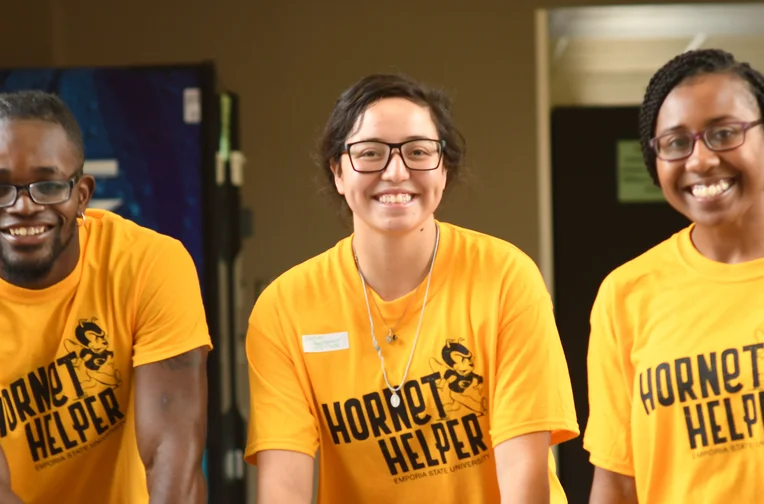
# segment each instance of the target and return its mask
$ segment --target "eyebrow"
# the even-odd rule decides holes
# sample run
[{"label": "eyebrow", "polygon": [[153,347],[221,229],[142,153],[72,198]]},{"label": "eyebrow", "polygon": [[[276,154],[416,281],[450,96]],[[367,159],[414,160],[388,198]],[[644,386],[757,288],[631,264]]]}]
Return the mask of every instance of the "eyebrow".
[{"label": "eyebrow", "polygon": [[[54,175],[62,172],[55,166],[39,166],[32,169],[32,172],[38,175]],[[12,169],[5,167],[0,167],[0,174],[10,174]]]},{"label": "eyebrow", "polygon": [[[426,140],[424,139],[430,140],[437,139],[424,135],[414,135],[406,137],[401,141],[404,142],[414,140]],[[354,141],[357,142],[364,142],[373,141],[378,142],[387,143],[387,141],[381,138],[377,137],[371,137],[369,138],[365,138]],[[394,143],[393,141],[389,143]]]},{"label": "eyebrow", "polygon": [[40,166],[33,168],[33,172],[37,174],[49,175],[50,174],[56,174],[60,173],[60,170],[55,166]]},{"label": "eyebrow", "polygon": [[[705,121],[705,127],[707,127],[718,124],[723,122],[730,121],[737,122],[741,120],[736,117],[732,115],[727,114],[725,115],[717,116]],[[663,130],[658,136],[669,134],[675,132],[690,129],[681,124]]]}]

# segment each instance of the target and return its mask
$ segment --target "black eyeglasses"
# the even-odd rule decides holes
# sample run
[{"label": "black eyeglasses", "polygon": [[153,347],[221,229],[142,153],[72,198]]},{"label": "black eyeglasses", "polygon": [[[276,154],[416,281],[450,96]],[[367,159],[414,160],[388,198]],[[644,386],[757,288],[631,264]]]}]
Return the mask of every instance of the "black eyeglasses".
[{"label": "black eyeglasses", "polygon": [[739,147],[744,144],[747,130],[762,123],[762,119],[751,122],[732,122],[715,125],[695,134],[685,131],[667,133],[652,139],[650,143],[658,158],[667,161],[677,161],[685,159],[691,156],[697,140],[702,139],[705,145],[711,150],[717,152],[729,151]]},{"label": "black eyeglasses", "polygon": [[26,191],[33,202],[40,205],[53,205],[62,203],[69,200],[74,186],[79,178],[79,175],[76,175],[67,180],[53,180],[34,182],[26,185],[4,184],[0,184],[0,208],[13,206],[16,202],[21,191]]},{"label": "black eyeglasses", "polygon": [[392,158],[393,151],[397,148],[400,153],[403,163],[409,170],[418,171],[430,171],[439,167],[446,144],[444,140],[422,139],[414,139],[399,143],[390,143],[378,141],[362,141],[346,144],[345,150],[348,154],[352,168],[358,173],[375,173],[384,171],[388,166]]}]

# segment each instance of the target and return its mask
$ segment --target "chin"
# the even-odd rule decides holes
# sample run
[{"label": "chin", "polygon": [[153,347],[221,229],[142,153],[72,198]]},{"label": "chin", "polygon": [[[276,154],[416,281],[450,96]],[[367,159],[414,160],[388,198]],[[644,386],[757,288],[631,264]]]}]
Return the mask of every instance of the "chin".
[{"label": "chin", "polygon": [[364,227],[372,229],[378,232],[392,234],[401,234],[413,231],[422,225],[422,219],[410,214],[408,215],[376,215],[356,216],[355,221],[355,227],[357,228],[359,224]]},{"label": "chin", "polygon": [[49,275],[52,269],[53,262],[45,258],[35,260],[27,259],[23,261],[12,261],[6,262],[5,258],[2,259],[3,269],[6,279],[14,284],[23,285],[40,281]]},{"label": "chin", "polygon": [[16,284],[32,283],[44,279],[52,270],[55,263],[63,248],[63,244],[53,239],[41,245],[32,248],[8,247],[0,248],[0,263],[7,278]]},{"label": "chin", "polygon": [[715,228],[722,227],[739,223],[742,219],[741,213],[738,208],[699,209],[685,206],[677,210],[689,220],[696,225],[711,228]]},{"label": "chin", "polygon": [[696,227],[711,228],[716,228],[724,226],[728,220],[721,218],[714,218],[706,216],[695,216],[691,214],[684,214],[686,218],[692,222]]},{"label": "chin", "polygon": [[27,267],[49,262],[53,259],[53,248],[50,243],[46,243],[45,245],[27,249],[21,249],[14,247],[9,250],[7,249],[0,251],[3,264],[14,267]]},{"label": "chin", "polygon": [[373,223],[372,227],[381,232],[393,234],[403,234],[415,230],[417,227],[416,223],[410,221],[408,222],[400,220],[384,220]]}]

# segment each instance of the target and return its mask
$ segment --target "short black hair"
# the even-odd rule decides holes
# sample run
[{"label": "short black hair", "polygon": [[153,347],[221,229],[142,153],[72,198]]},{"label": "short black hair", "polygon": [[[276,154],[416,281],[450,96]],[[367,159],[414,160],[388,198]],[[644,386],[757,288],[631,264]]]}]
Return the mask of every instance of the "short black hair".
[{"label": "short black hair", "polygon": [[647,169],[655,184],[659,185],[656,163],[656,155],[649,142],[654,136],[659,111],[667,95],[680,83],[689,78],[707,74],[729,74],[734,75],[746,81],[757,102],[760,113],[764,112],[764,76],[746,63],[737,61],[733,55],[728,52],[717,49],[699,49],[685,52],[673,58],[654,74],[647,87],[639,114],[639,129],[642,152]]},{"label": "short black hair", "polygon": [[362,78],[340,95],[328,119],[320,142],[319,153],[320,164],[327,183],[327,189],[341,197],[336,191],[331,164],[339,161],[345,149],[346,141],[358,119],[371,105],[385,98],[404,98],[429,109],[440,139],[445,141],[443,156],[448,173],[447,184],[457,180],[462,170],[466,154],[466,141],[456,126],[452,116],[451,101],[447,94],[441,90],[433,89],[405,75],[389,74],[373,74]]},{"label": "short black hair", "polygon": [[14,92],[0,93],[0,120],[22,120],[26,119],[37,120],[58,124],[63,128],[74,149],[78,165],[78,170],[82,170],[82,166],[84,162],[84,143],[81,129],[71,110],[61,98],[54,94],[38,90],[24,90]]}]

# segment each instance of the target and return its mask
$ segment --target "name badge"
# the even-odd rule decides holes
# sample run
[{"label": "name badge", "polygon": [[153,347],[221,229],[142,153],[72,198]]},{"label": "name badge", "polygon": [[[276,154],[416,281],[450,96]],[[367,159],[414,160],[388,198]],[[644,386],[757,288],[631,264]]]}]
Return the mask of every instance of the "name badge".
[{"label": "name badge", "polygon": [[340,332],[335,333],[312,335],[302,335],[303,348],[305,353],[318,353],[345,350],[349,349],[349,337],[348,332]]}]

